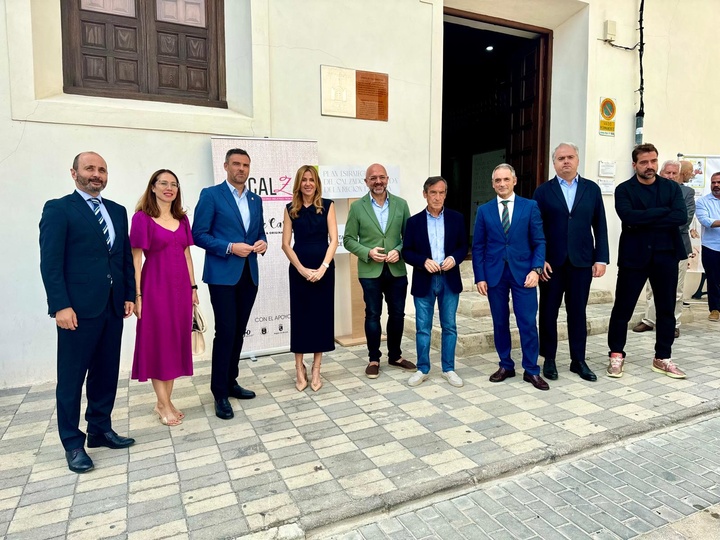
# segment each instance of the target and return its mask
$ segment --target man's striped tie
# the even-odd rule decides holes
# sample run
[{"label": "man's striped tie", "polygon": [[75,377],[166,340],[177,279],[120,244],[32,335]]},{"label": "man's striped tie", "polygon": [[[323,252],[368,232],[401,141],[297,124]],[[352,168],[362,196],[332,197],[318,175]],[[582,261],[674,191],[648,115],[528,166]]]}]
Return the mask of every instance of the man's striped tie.
[{"label": "man's striped tie", "polygon": [[106,224],[104,219],[100,210],[100,203],[99,199],[95,198],[91,198],[89,199],[93,206],[93,211],[102,229],[104,235],[108,250],[112,249],[111,248],[111,242],[107,224]]},{"label": "man's striped tie", "polygon": [[508,204],[511,201],[505,200],[500,202],[503,206],[501,221],[502,221],[502,227],[506,235],[508,233],[510,226],[510,221],[509,217]]}]

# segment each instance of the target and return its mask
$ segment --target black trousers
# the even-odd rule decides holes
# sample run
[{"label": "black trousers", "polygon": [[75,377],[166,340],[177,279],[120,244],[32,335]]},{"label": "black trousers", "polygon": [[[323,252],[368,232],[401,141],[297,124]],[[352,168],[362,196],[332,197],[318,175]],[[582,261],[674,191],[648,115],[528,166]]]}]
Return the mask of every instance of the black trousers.
[{"label": "black trousers", "polygon": [[670,359],[674,340],[675,320],[674,310],[678,275],[678,261],[673,251],[656,251],[648,264],[641,268],[630,268],[621,266],[618,271],[614,305],[611,314],[608,333],[608,344],[611,353],[621,353],[625,356],[624,348],[627,337],[628,325],[646,280],[649,280],[653,293],[656,310],[656,331],[655,358]]},{"label": "black trousers", "polygon": [[87,375],[86,391],[87,401],[85,416],[88,425],[87,432],[94,434],[106,433],[112,429],[111,416],[117,390],[123,318],[114,312],[111,296],[103,313],[96,318],[79,318],[77,329],[71,330],[58,328],[57,369],[57,385],[56,389],[58,428],[61,441],[66,451],[84,447],[86,435],[79,428],[82,387]]},{"label": "black trousers", "polygon": [[547,360],[556,358],[558,336],[557,327],[557,318],[564,295],[567,318],[570,357],[573,362],[585,360],[587,336],[586,311],[592,279],[592,267],[575,267],[568,261],[558,267],[554,267],[549,282],[540,281],[539,328],[539,337],[540,355]]},{"label": "black trousers", "polygon": [[213,343],[211,377],[211,391],[216,400],[229,397],[229,390],[236,384],[239,371],[239,360],[250,315],[257,295],[258,287],[252,282],[249,266],[246,262],[240,279],[237,284],[231,286],[225,285],[208,285],[215,321],[215,334]]},{"label": "black trousers", "polygon": [[707,280],[707,285],[708,305],[709,311],[720,310],[720,252],[711,249],[704,246],[702,248],[702,262],[705,272]]}]

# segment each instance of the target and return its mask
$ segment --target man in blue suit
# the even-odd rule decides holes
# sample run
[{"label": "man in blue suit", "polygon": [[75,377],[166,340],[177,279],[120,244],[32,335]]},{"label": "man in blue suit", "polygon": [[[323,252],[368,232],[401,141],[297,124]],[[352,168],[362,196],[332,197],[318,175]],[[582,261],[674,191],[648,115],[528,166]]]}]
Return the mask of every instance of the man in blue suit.
[{"label": "man in blue suit", "polygon": [[84,152],[75,157],[71,171],[76,187],[75,192],[62,198],[48,201],[44,207],[40,224],[41,273],[47,296],[49,315],[55,318],[58,333],[56,390],[58,429],[70,470],[79,474],[90,470],[95,466],[84,449],[86,437],[79,427],[82,387],[87,375],[86,388],[87,401],[86,414],[88,447],[126,448],[134,443],[134,439],[120,436],[112,430],[111,417],[117,389],[123,319],[132,315],[136,293],[133,263],[128,235],[128,220],[125,208],[101,196],[100,192],[106,187],[108,177],[107,164],[101,156],[93,152]]},{"label": "man in blue suit", "polygon": [[455,373],[455,350],[457,338],[456,313],[462,286],[459,266],[467,255],[468,245],[462,214],[444,207],[448,184],[443,177],[435,176],[427,179],[423,187],[423,195],[427,202],[427,208],[408,219],[403,246],[403,255],[407,263],[414,267],[411,292],[414,298],[416,321],[417,372],[410,377],[407,384],[417,386],[427,379],[430,368],[430,346],[434,307],[437,299],[442,334],[441,343],[442,376],[454,387],[463,387],[463,380]]},{"label": "man in blue suit", "polygon": [[543,269],[545,257],[545,240],[540,213],[536,202],[515,195],[514,190],[517,180],[513,167],[508,164],[499,164],[492,173],[492,185],[498,197],[479,207],[475,225],[472,250],[475,281],[479,293],[488,296],[493,322],[495,347],[500,358],[499,368],[490,378],[490,382],[500,382],[515,375],[514,362],[511,357],[511,340],[509,322],[509,293],[512,292],[513,308],[520,335],[522,351],[523,380],[542,390],[549,390],[549,384],[539,376],[540,369],[537,363],[539,346],[536,319],[538,305],[536,288]]},{"label": "man in blue suit", "polygon": [[228,398],[251,399],[255,397],[255,393],[240,386],[237,381],[239,370],[239,360],[248,321],[257,294],[259,279],[257,256],[265,253],[267,246],[261,198],[249,191],[246,184],[250,169],[250,158],[247,152],[241,149],[231,149],[226,154],[224,168],[227,173],[227,181],[202,190],[196,210],[192,231],[195,244],[206,251],[203,275],[203,281],[208,284],[215,320],[215,333],[212,356],[211,388],[215,401],[216,416],[222,419],[232,419],[234,414]]},{"label": "man in blue suit", "polygon": [[566,307],[570,357],[570,371],[587,381],[596,381],[597,377],[586,364],[586,344],[587,340],[586,311],[592,279],[602,277],[609,261],[609,249],[606,217],[600,188],[597,184],[578,175],[579,149],[572,143],[562,143],[554,149],[552,156],[556,177],[539,186],[534,193],[534,198],[540,209],[546,241],[546,259],[540,285],[539,323],[540,353],[544,358],[543,375],[550,380],[556,380],[558,376],[556,364],[557,340],[557,317],[564,296]]}]

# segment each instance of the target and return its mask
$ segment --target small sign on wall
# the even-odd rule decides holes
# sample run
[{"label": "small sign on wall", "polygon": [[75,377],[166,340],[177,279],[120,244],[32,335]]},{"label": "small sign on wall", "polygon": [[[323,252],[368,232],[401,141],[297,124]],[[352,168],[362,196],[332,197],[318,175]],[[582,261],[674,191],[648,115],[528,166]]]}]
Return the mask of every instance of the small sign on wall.
[{"label": "small sign on wall", "polygon": [[321,114],[327,116],[337,116],[369,120],[388,121],[388,94],[389,80],[387,74],[321,65]]},{"label": "small sign on wall", "polygon": [[599,132],[601,136],[615,137],[615,118],[617,110],[615,100],[612,98],[601,98],[600,109]]}]

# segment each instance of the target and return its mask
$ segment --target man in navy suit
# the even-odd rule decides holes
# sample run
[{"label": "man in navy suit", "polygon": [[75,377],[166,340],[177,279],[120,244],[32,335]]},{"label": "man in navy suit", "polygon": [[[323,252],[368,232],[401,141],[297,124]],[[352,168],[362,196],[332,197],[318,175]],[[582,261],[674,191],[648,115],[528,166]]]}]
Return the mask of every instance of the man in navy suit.
[{"label": "man in navy suit", "polygon": [[427,202],[427,208],[408,219],[404,240],[403,255],[407,263],[414,267],[411,290],[414,300],[416,319],[417,372],[410,377],[408,382],[409,386],[417,386],[427,379],[430,368],[430,344],[435,302],[437,301],[442,332],[441,345],[442,376],[454,387],[463,387],[463,380],[455,373],[455,350],[457,338],[456,313],[462,286],[459,266],[467,254],[468,246],[462,214],[444,207],[448,183],[440,176],[427,178],[423,187],[423,195]]},{"label": "man in navy suit", "polygon": [[566,307],[570,355],[570,371],[589,381],[596,381],[597,377],[587,365],[585,356],[587,339],[586,312],[592,279],[604,276],[609,259],[609,253],[606,217],[600,189],[597,184],[578,175],[579,157],[578,147],[572,143],[560,143],[552,154],[556,177],[538,187],[533,195],[540,209],[546,241],[546,259],[540,283],[539,325],[540,353],[544,358],[543,373],[546,378],[556,380],[558,376],[556,365],[557,337],[557,317],[564,295]]},{"label": "man in navy suit", "polygon": [[136,293],[133,264],[128,234],[128,220],[125,208],[99,195],[107,184],[108,174],[106,161],[95,152],[84,152],[75,157],[71,171],[76,187],[75,192],[62,198],[48,201],[44,207],[40,224],[41,273],[47,296],[49,315],[55,318],[58,333],[56,390],[58,429],[70,470],[79,474],[91,470],[94,465],[84,448],[86,436],[79,428],[82,387],[87,375],[86,389],[87,401],[86,414],[88,447],[126,448],[134,443],[134,439],[120,436],[112,430],[111,417],[117,389],[123,319],[132,315]]},{"label": "man in navy suit", "polygon": [[549,384],[539,375],[540,369],[537,363],[539,346],[536,319],[538,304],[536,288],[545,262],[545,240],[539,208],[536,202],[515,195],[514,190],[517,180],[513,167],[508,164],[499,164],[492,173],[492,185],[498,197],[479,207],[475,225],[472,250],[475,281],[479,293],[488,296],[493,322],[495,347],[500,358],[499,368],[490,378],[490,382],[500,382],[515,375],[514,362],[511,357],[511,340],[509,322],[509,293],[512,292],[513,308],[520,336],[522,351],[523,380],[542,390],[549,390]]},{"label": "man in navy suit", "polygon": [[650,369],[673,378],[685,378],[685,374],[677,367],[671,358],[671,351],[674,340],[675,318],[674,311],[678,274],[678,262],[687,258],[687,251],[683,243],[679,227],[687,222],[687,211],[680,187],[677,183],[657,175],[658,167],[658,152],[653,144],[642,144],[635,147],[632,153],[633,168],[636,174],[631,178],[617,186],[615,193],[615,207],[622,224],[618,253],[618,276],[616,286],[615,301],[611,314],[608,331],[609,359],[607,375],[616,378],[623,376],[628,323],[647,279],[651,284],[656,309],[656,332],[655,355]]},{"label": "man in navy suit", "polygon": [[228,398],[251,399],[255,397],[255,393],[240,386],[237,381],[239,370],[239,360],[248,321],[257,294],[259,279],[257,256],[265,253],[267,246],[261,198],[249,191],[246,184],[250,169],[250,158],[247,152],[241,149],[231,149],[226,154],[224,168],[227,173],[227,181],[202,190],[196,210],[192,231],[195,244],[206,250],[203,275],[203,281],[208,284],[215,320],[215,332],[212,355],[211,390],[214,396],[216,416],[222,419],[232,419],[234,414]]}]

